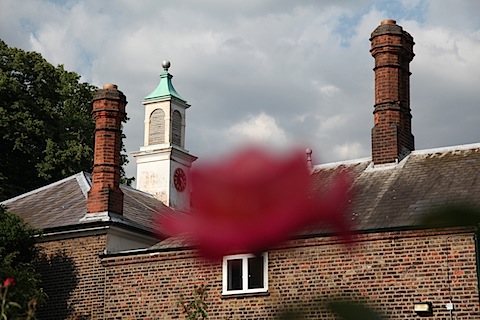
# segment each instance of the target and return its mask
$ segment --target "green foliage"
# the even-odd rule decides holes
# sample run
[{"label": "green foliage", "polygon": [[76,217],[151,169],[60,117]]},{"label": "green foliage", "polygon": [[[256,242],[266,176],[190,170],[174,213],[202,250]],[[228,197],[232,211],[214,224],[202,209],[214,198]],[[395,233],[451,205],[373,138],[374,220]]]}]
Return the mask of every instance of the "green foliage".
[{"label": "green foliage", "polygon": [[7,211],[3,206],[0,206],[0,280],[3,284],[4,279],[11,278],[15,279],[15,285],[10,288],[9,293],[9,301],[13,301],[19,304],[21,308],[12,308],[8,310],[7,316],[10,318],[16,318],[22,310],[29,310],[29,302],[34,299],[40,302],[44,300],[44,295],[40,287],[40,276],[36,271],[34,265],[38,256],[37,250],[35,246],[35,235],[39,234],[38,230],[32,228],[22,221],[20,217]]},{"label": "green foliage", "polygon": [[0,143],[2,151],[2,158],[0,162],[0,179],[1,183],[0,200],[8,198],[60,179],[83,170],[90,171],[92,166],[94,122],[91,118],[91,101],[96,88],[86,83],[79,83],[80,78],[76,73],[65,71],[63,66],[53,67],[40,54],[9,47],[0,39]]},{"label": "green foliage", "polygon": [[[128,157],[126,153],[126,149],[124,144],[123,142],[126,137],[122,132],[122,141],[121,139],[122,145],[122,150],[120,150],[124,153],[121,153],[120,160],[122,165],[121,170],[121,183],[125,185],[130,186],[135,179],[135,177],[127,177],[124,170],[124,166],[129,163]],[[129,120],[128,116],[127,118],[126,116],[125,121],[125,122]]]},{"label": "green foliage", "polygon": [[[91,116],[93,95],[97,89],[95,86],[80,81],[80,75],[66,71],[62,65],[55,67],[46,61],[40,54],[9,47],[0,39],[0,151],[0,201],[4,200],[45,185],[81,171],[91,172],[93,163],[94,122]],[[124,181],[132,180],[124,177]],[[123,154],[122,160],[127,160]]]},{"label": "green foliage", "polygon": [[182,295],[178,303],[178,305],[182,308],[187,320],[200,320],[207,319],[207,306],[205,301],[207,297],[207,288],[204,284],[194,287],[193,297],[187,299]]},{"label": "green foliage", "polygon": [[[10,300],[10,292],[15,283],[14,278],[8,278],[4,280],[3,287],[0,282],[0,320],[8,320],[9,316],[12,315],[18,319],[20,313],[22,313],[22,306],[16,302]],[[35,314],[37,302],[36,298],[29,301],[27,308],[28,308],[25,312],[25,320],[30,320],[35,318]],[[11,311],[14,310],[14,312]]]}]

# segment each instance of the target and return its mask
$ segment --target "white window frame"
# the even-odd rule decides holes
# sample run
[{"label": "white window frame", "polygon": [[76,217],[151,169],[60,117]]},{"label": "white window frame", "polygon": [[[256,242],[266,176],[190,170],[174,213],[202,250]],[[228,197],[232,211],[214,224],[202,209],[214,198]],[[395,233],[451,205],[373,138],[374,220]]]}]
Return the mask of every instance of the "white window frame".
[{"label": "white window frame", "polygon": [[[224,256],[223,261],[222,274],[223,272],[222,281],[222,295],[228,295],[243,294],[268,292],[268,254],[265,252],[260,255],[264,258],[263,271],[263,279],[264,283],[262,288],[248,289],[248,276],[244,276],[248,274],[248,259],[256,256],[252,254],[241,254]],[[238,260],[240,259],[242,260],[242,290],[228,290],[228,260]]]}]

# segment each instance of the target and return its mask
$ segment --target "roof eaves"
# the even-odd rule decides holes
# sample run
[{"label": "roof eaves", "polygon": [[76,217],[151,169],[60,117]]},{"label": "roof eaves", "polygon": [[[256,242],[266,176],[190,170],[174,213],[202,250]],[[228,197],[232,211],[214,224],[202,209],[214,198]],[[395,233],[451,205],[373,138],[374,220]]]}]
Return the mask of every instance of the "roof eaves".
[{"label": "roof eaves", "polygon": [[45,235],[72,233],[89,229],[97,229],[101,227],[116,226],[130,230],[147,234],[152,236],[156,236],[154,230],[148,229],[138,224],[131,222],[127,222],[123,220],[119,219],[111,219],[107,221],[100,221],[100,220],[81,223],[76,224],[72,225],[60,226],[48,228],[43,229],[42,236]]},{"label": "roof eaves", "polygon": [[151,255],[169,252],[182,251],[186,251],[195,249],[195,247],[190,247],[184,246],[186,247],[180,247],[158,248],[152,248],[152,247],[140,249],[128,250],[117,252],[100,254],[101,259],[105,258],[109,258],[129,256],[134,256],[143,254],[147,254]]},{"label": "roof eaves", "polygon": [[124,216],[109,212],[101,212],[97,213],[87,213],[79,220],[80,224],[78,225],[85,225],[85,224],[98,222],[101,223],[110,222],[114,223],[118,225],[122,225],[149,232],[150,233],[155,233],[155,230],[124,217]]}]

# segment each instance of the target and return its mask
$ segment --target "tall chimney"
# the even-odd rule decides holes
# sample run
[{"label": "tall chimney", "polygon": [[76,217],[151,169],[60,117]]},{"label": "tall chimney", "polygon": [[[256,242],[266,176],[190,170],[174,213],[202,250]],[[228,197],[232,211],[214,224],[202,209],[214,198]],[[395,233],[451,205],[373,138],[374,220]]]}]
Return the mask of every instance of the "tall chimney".
[{"label": "tall chimney", "polygon": [[414,42],[412,36],[397,25],[395,20],[383,20],[371,35],[371,53],[375,60],[375,88],[374,125],[372,129],[372,161],[376,164],[394,163],[400,161],[414,149],[414,138],[411,131],[410,86],[409,79],[410,75],[409,64],[414,57],[413,48]]},{"label": "tall chimney", "polygon": [[92,115],[96,123],[95,128],[94,165],[92,176],[92,185],[88,193],[87,204],[87,216],[92,213],[123,214],[123,193],[120,188],[121,165],[120,161],[121,145],[121,121],[126,118],[125,107],[127,103],[125,95],[113,84],[105,84],[103,88],[98,90],[93,99],[93,108]]}]

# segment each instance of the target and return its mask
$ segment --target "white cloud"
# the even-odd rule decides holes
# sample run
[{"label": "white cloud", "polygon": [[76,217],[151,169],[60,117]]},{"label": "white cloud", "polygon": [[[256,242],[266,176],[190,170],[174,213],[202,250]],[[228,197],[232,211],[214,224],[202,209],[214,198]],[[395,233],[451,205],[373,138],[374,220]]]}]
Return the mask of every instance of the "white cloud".
[{"label": "white cloud", "polygon": [[354,143],[346,143],[339,145],[338,145],[333,148],[333,152],[336,158],[343,160],[350,159],[354,159],[358,158],[362,156],[366,153],[363,145],[357,142],[352,142]]},{"label": "white cloud", "polygon": [[262,112],[258,115],[249,117],[246,121],[238,123],[226,131],[231,140],[240,143],[246,143],[250,142],[268,144],[276,146],[281,146],[286,144],[288,139],[284,130],[278,126],[274,118]]},{"label": "white cloud", "polygon": [[340,88],[332,84],[323,84],[318,81],[318,80],[315,79],[311,81],[311,83],[314,89],[318,91],[320,95],[326,97],[330,98],[341,92]]},{"label": "white cloud", "polygon": [[345,115],[339,114],[330,117],[321,119],[319,122],[318,135],[321,136],[331,136],[333,132],[339,128],[343,128],[347,122],[349,117]]},{"label": "white cloud", "polygon": [[325,95],[329,97],[331,97],[335,95],[337,93],[341,91],[339,88],[333,85],[325,85],[320,88],[320,92]]},{"label": "white cloud", "polygon": [[401,4],[407,8],[411,9],[415,9],[420,5],[423,0],[403,0]]}]

